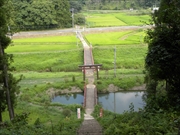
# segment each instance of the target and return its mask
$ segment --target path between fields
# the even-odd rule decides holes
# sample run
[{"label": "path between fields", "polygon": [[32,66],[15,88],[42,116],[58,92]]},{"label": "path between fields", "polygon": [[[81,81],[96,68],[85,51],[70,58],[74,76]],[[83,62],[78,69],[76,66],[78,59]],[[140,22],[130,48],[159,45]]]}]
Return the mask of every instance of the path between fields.
[{"label": "path between fields", "polygon": [[[78,135],[102,135],[102,128],[99,123],[95,120],[93,116],[91,116],[91,115],[94,110],[95,102],[94,103],[96,97],[95,96],[95,87],[97,87],[93,84],[94,82],[94,69],[90,69],[85,71],[86,77],[87,81],[88,79],[88,84],[86,86],[86,105],[85,109],[84,120],[81,126],[77,132],[78,132]],[[78,38],[79,38],[83,45],[84,51],[84,65],[90,65],[94,64],[94,61],[92,55],[92,50],[86,42],[83,37],[81,33],[82,32],[76,32]]]},{"label": "path between fields", "polygon": [[[68,29],[63,29],[51,30],[35,31],[20,32],[16,33],[12,36],[13,39],[17,38],[34,37],[50,36],[50,35],[54,36],[63,35],[74,32],[76,32],[77,30],[77,29],[70,28]],[[135,29],[146,28],[150,28],[153,26],[148,26],[149,25],[145,26],[128,26],[106,27],[89,28],[85,28],[81,30],[81,29],[77,31],[81,31],[80,32],[84,31],[89,32],[107,31],[118,31],[130,29],[130,30]]]}]

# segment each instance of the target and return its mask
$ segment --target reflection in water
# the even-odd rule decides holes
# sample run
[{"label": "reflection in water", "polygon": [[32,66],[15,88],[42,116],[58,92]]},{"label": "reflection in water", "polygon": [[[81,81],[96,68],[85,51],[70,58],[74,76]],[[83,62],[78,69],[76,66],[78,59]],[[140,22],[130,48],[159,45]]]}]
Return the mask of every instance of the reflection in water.
[{"label": "reflection in water", "polygon": [[79,94],[75,94],[67,95],[68,94],[64,95],[60,95],[55,97],[50,101],[53,102],[58,102],[59,103],[68,105],[69,104],[82,104],[83,102],[83,94],[81,94],[77,93]]},{"label": "reflection in water", "polygon": [[[139,109],[137,108],[142,108],[145,103],[142,100],[142,96],[144,92],[117,92],[115,93],[110,93],[102,94],[98,94],[98,99],[99,103],[101,103],[104,109],[109,110],[113,112],[119,113],[123,113],[125,111],[129,110],[129,106],[132,102],[134,106],[134,110],[136,111]],[[58,102],[62,104],[81,104],[83,103],[83,99],[84,97],[82,93],[78,93],[78,94],[65,95],[61,95],[57,96],[50,101],[54,102]]]},{"label": "reflection in water", "polygon": [[114,112],[119,113],[123,113],[125,111],[129,110],[129,106],[132,102],[134,106],[134,110],[137,111],[138,111],[138,108],[143,108],[144,102],[142,100],[142,96],[144,92],[118,92],[116,93],[109,93],[108,95],[106,94],[98,94],[98,99],[99,103],[101,103],[104,109]]}]

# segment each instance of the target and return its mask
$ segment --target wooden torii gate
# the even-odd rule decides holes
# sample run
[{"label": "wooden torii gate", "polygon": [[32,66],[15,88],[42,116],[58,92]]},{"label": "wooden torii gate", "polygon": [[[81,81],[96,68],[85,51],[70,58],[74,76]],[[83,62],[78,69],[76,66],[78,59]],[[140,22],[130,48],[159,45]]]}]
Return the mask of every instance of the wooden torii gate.
[{"label": "wooden torii gate", "polygon": [[83,79],[85,82],[85,71],[91,69],[95,69],[97,72],[97,81],[99,79],[99,75],[98,71],[100,71],[98,69],[103,65],[101,64],[90,64],[88,65],[79,65],[79,68],[81,68],[83,72]]}]

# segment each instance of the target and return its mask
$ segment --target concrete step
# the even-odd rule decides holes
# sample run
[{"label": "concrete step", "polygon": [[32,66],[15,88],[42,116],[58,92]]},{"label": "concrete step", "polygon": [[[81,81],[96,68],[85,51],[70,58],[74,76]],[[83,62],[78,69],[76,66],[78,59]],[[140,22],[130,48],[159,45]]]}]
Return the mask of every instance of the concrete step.
[{"label": "concrete step", "polygon": [[93,117],[89,114],[84,114],[84,120],[91,120],[95,118]]},{"label": "concrete step", "polygon": [[84,120],[84,121],[81,126],[79,130],[78,131],[78,135],[102,135],[102,128],[99,124],[95,119],[91,119],[93,120]]}]

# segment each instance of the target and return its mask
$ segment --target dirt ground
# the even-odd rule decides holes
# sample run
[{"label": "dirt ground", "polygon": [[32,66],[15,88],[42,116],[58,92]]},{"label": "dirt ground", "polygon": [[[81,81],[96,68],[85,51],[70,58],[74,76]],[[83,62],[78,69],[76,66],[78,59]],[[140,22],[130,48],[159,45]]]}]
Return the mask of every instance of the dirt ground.
[{"label": "dirt ground", "polygon": [[75,29],[67,29],[67,31],[63,30],[53,30],[37,31],[30,31],[15,33],[12,37],[12,39],[27,38],[45,37],[50,36],[57,36],[70,35],[75,34],[75,31],[81,31],[87,34],[93,33],[97,33],[112,32],[117,32],[131,30],[141,29],[144,27],[133,27],[123,26],[125,27],[121,26],[123,27],[110,27],[94,28],[85,28],[81,29],[83,28],[77,29],[79,28]]}]

